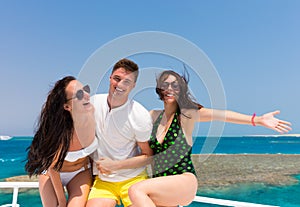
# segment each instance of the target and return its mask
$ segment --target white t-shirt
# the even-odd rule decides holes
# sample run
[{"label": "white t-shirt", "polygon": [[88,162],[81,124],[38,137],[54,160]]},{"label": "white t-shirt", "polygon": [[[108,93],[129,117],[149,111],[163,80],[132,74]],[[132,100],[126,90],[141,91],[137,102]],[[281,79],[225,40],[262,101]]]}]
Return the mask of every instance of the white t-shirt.
[{"label": "white t-shirt", "polygon": [[[95,108],[96,132],[96,138],[98,139],[99,145],[97,151],[93,154],[94,158],[104,157],[108,157],[113,160],[123,160],[140,154],[140,151],[137,142],[145,142],[149,140],[152,129],[152,121],[149,112],[139,103],[133,100],[129,100],[123,105],[109,111],[109,107],[107,101],[108,94],[97,94],[90,99]],[[140,174],[146,167],[140,167],[142,168],[128,169],[124,169],[117,171],[115,176],[111,177],[105,176],[101,174],[97,175],[104,181],[115,182],[123,181],[134,177]],[[94,166],[94,174],[98,174],[98,169]]]}]

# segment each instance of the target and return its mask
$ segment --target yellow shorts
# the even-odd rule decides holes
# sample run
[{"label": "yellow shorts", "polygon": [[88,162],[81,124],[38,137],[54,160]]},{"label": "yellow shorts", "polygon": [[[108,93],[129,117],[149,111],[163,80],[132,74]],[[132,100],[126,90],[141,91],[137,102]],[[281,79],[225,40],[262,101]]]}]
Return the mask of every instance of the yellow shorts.
[{"label": "yellow shorts", "polygon": [[124,181],[116,182],[109,182],[101,180],[97,175],[94,182],[94,183],[89,194],[88,200],[95,198],[108,198],[116,200],[117,204],[119,205],[121,204],[120,200],[122,200],[122,204],[126,207],[131,205],[131,201],[130,201],[128,193],[128,189],[134,184],[141,181],[146,180],[148,177],[146,171],[143,171],[142,173],[135,177]]}]

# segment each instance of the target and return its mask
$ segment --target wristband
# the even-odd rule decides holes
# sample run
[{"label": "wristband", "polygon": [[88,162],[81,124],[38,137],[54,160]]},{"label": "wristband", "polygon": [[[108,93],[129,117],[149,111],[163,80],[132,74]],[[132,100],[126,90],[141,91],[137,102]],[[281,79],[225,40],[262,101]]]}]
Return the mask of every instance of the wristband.
[{"label": "wristband", "polygon": [[256,115],[256,113],[253,113],[251,120],[252,125],[255,126],[257,125],[255,124],[254,119]]}]

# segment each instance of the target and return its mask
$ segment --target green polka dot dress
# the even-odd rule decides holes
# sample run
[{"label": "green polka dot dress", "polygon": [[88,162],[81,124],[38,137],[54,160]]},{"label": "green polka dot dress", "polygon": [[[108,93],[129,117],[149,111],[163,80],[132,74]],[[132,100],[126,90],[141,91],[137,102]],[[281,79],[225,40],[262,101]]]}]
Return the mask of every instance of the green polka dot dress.
[{"label": "green polka dot dress", "polygon": [[157,177],[171,175],[181,174],[185,172],[190,172],[195,174],[195,170],[191,158],[191,154],[192,148],[187,144],[185,136],[180,126],[178,118],[178,112],[175,113],[174,117],[170,126],[166,134],[162,143],[159,143],[156,138],[157,129],[162,118],[163,112],[162,112],[157,119],[154,124],[152,132],[149,143],[152,150],[154,154],[153,177]]}]

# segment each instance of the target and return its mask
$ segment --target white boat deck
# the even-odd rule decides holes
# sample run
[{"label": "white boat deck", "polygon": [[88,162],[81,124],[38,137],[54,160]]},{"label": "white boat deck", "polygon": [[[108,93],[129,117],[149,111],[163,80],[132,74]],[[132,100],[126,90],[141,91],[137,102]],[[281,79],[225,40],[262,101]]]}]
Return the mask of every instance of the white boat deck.
[{"label": "white boat deck", "polygon": [[[195,196],[194,202],[204,203],[209,204],[213,204],[222,206],[239,207],[279,207],[277,206],[267,205],[245,202],[235,201],[229,200],[212,198],[199,196]],[[20,206],[17,202],[19,189],[22,188],[38,188],[38,182],[0,182],[0,188],[13,188],[13,194],[12,203],[8,204],[4,204],[0,206],[1,207],[20,207]]]}]

